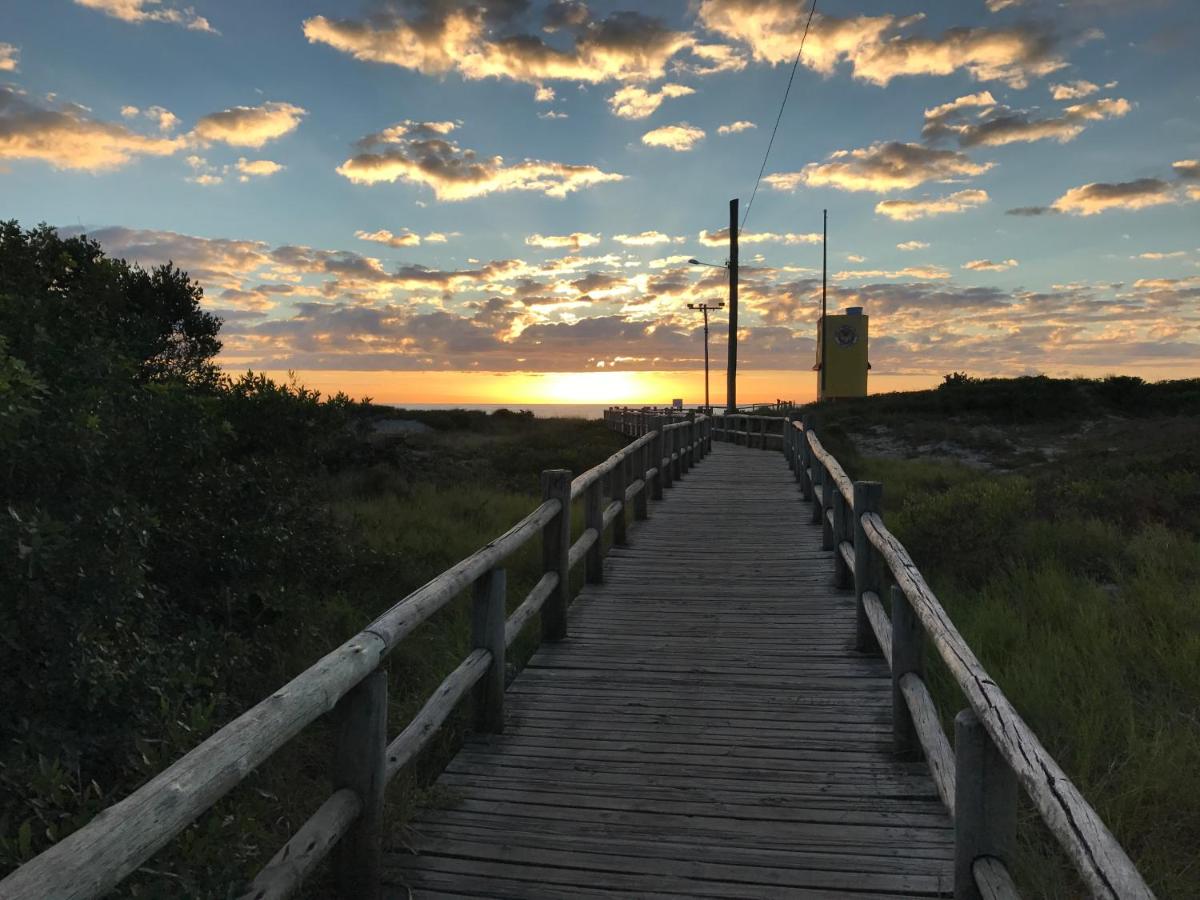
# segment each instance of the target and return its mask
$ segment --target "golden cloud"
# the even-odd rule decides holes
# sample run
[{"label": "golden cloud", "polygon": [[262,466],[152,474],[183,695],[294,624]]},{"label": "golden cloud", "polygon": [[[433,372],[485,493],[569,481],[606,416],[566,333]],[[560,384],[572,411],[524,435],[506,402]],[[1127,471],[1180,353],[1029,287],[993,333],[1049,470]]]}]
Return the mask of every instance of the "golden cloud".
[{"label": "golden cloud", "polygon": [[17,72],[20,49],[11,44],[0,42],[0,72]]},{"label": "golden cloud", "polygon": [[1085,80],[1077,80],[1061,84],[1050,84],[1049,89],[1053,99],[1058,101],[1084,98],[1100,91],[1100,86]]},{"label": "golden cloud", "polygon": [[[1025,25],[1003,28],[954,28],[936,37],[915,36],[904,33],[925,18],[920,14],[903,18],[891,15],[845,18],[816,14],[805,43],[802,63],[822,74],[831,74],[841,62],[850,65],[854,78],[884,87],[895,77],[910,75],[948,75],[961,70],[982,81],[1000,80],[1016,88],[1024,87],[1030,77],[1042,76],[1063,68],[1066,64],[1055,52],[1054,36],[1037,26]],[[809,10],[793,0],[703,0],[698,11],[704,27],[748,46],[756,59],[776,64],[792,61],[803,34]]]},{"label": "golden cloud", "polygon": [[[821,244],[823,239],[821,233],[805,233],[739,232],[738,237],[739,244],[772,243],[780,243],[789,245],[808,244]],[[703,230],[699,232],[698,239],[702,245],[710,247],[721,247],[728,246],[729,240],[729,227],[713,231]]]},{"label": "golden cloud", "polygon": [[1019,266],[1018,260],[1009,258],[1011,259],[996,261],[985,259],[970,260],[962,265],[962,269],[974,271],[1003,271]]},{"label": "golden cloud", "polygon": [[904,251],[913,251],[923,249],[927,249],[930,245],[929,243],[917,240],[911,240],[896,244],[897,249]]},{"label": "golden cloud", "polygon": [[1114,209],[1136,210],[1176,202],[1180,198],[1171,184],[1163,180],[1155,178],[1142,178],[1130,182],[1114,183],[1091,183],[1070,189],[1050,206],[1057,211],[1082,216],[1090,216]]},{"label": "golden cloud", "polygon": [[676,151],[684,152],[693,149],[695,145],[705,137],[704,130],[685,123],[663,126],[643,134],[641,140],[646,146],[662,147]]},{"label": "golden cloud", "polygon": [[675,237],[656,231],[644,231],[637,234],[618,234],[613,236],[613,241],[629,246],[649,246],[667,243],[680,243],[684,242],[684,237]]},{"label": "golden cloud", "polygon": [[898,221],[911,221],[938,215],[961,212],[988,202],[990,198],[986,191],[975,189],[969,189],[956,192],[944,197],[914,200],[889,200],[879,202],[875,208],[876,213]]},{"label": "golden cloud", "polygon": [[694,89],[680,84],[666,83],[657,91],[648,91],[640,87],[628,86],[621,88],[609,98],[608,103],[614,115],[623,118],[634,120],[647,118],[657,110],[666,99],[690,95],[695,93]]},{"label": "golden cloud", "polygon": [[584,247],[591,246],[599,243],[601,239],[599,235],[587,233],[577,232],[565,235],[549,235],[533,234],[525,237],[525,244],[545,249],[569,249],[576,251]]},{"label": "golden cloud", "polygon": [[544,81],[565,80],[592,83],[608,81],[647,81],[664,76],[667,62],[678,52],[694,44],[692,36],[669,29],[660,20],[634,12],[616,12],[602,20],[577,23],[572,27],[574,41],[569,49],[559,50],[533,34],[496,34],[484,10],[478,7],[458,8],[430,4],[423,14],[411,20],[395,14],[382,14],[366,21],[336,20],[319,15],[305,20],[302,28],[309,43],[322,43],[361,60],[391,64],[428,74],[443,74],[455,70],[467,79],[504,78],[539,85]]},{"label": "golden cloud", "polygon": [[750,121],[743,120],[739,120],[726,124],[720,125],[717,130],[718,135],[725,135],[737,133],[756,128],[756,124]]},{"label": "golden cloud", "polygon": [[809,163],[800,172],[773,174],[763,180],[776,190],[791,190],[802,184],[817,187],[832,187],[849,191],[868,191],[880,193],[913,188],[930,181],[944,182],[985,172],[994,167],[993,163],[975,163],[963,154],[955,151],[933,149],[916,143],[878,142],[866,148],[836,151],[823,163]]},{"label": "golden cloud", "polygon": [[[922,137],[932,141],[945,137],[956,137],[960,147],[998,146],[1019,142],[1032,142],[1045,139],[1066,143],[1078,136],[1086,127],[1086,122],[1123,117],[1133,108],[1124,98],[1103,99],[1066,107],[1061,115],[1043,119],[1031,119],[1027,113],[992,104],[989,92],[985,95],[971,95],[926,111]],[[966,107],[989,105],[979,117],[967,119],[962,112]]]},{"label": "golden cloud", "polygon": [[939,266],[916,266],[893,270],[850,270],[838,272],[832,275],[832,279],[836,281],[870,279],[886,279],[890,280],[906,278],[914,278],[924,280],[941,280],[950,278],[949,272]]},{"label": "golden cloud", "polygon": [[249,160],[242,156],[234,166],[241,175],[240,180],[245,181],[252,177],[268,177],[283,170],[285,166],[270,160]]},{"label": "golden cloud", "polygon": [[130,23],[160,22],[183,26],[190,30],[202,31],[216,33],[207,19],[196,14],[192,7],[161,6],[159,0],[75,0],[75,4],[99,11],[111,17]]},{"label": "golden cloud", "polygon": [[193,134],[202,141],[220,141],[231,145],[259,148],[269,141],[282,137],[297,128],[302,117],[308,113],[304,108],[288,103],[271,101],[256,107],[237,106],[201,117],[196,124]]},{"label": "golden cloud", "polygon": [[58,110],[40,107],[32,103],[16,88],[0,86],[0,160],[38,159],[58,168],[96,172],[113,169],[125,164],[136,156],[169,156],[184,148],[187,142],[181,138],[141,135],[120,124],[100,121],[90,118],[82,107],[67,105]]},{"label": "golden cloud", "polygon": [[439,200],[456,201],[510,191],[535,191],[560,199],[572,192],[601,183],[623,180],[624,176],[603,171],[592,165],[577,165],[528,159],[513,165],[506,165],[501,157],[479,158],[473,150],[465,150],[443,136],[456,128],[455,123],[421,123],[405,122],[360,140],[359,147],[388,146],[379,152],[363,152],[345,161],[336,171],[354,183],[371,184],[400,180],[430,187]]}]

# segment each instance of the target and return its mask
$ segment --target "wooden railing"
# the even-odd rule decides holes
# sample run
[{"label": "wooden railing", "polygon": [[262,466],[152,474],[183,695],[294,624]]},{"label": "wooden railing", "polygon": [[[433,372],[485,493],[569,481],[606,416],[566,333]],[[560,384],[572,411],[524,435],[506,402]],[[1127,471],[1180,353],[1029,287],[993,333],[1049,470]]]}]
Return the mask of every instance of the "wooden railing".
[{"label": "wooden railing", "polygon": [[[1017,823],[1017,786],[1021,786],[1094,897],[1140,900],[1154,896],[1127,854],[978,661],[899,540],[883,525],[881,483],[850,480],[836,459],[823,447],[809,421],[788,418],[713,414],[712,437],[749,444],[754,436],[779,437],[803,499],[813,503],[812,522],[822,526],[822,547],[833,552],[833,578],[840,588],[853,588],[856,597],[855,646],[860,651],[882,653],[892,674],[893,746],[896,753],[911,758],[924,754],[939,794],[955,825],[955,898],[1006,900],[1020,896],[1008,871],[1015,851]],[[924,640],[928,639],[970,704],[955,717],[953,747],[948,739],[923,674]],[[640,416],[628,410],[620,423],[634,432],[643,427]],[[883,603],[885,570],[890,584],[890,617]]]},{"label": "wooden railing", "polygon": [[[1019,896],[1009,873],[1016,843],[1018,783],[1095,897],[1129,900],[1154,896],[1126,853],[981,665],[904,548],[884,524],[881,516],[882,486],[879,482],[851,482],[836,459],[826,451],[808,423],[787,421],[784,453],[798,480],[802,496],[813,503],[813,518],[822,525],[823,546],[834,552],[834,577],[841,586],[853,588],[856,598],[856,645],[859,650],[878,650],[888,662],[892,676],[894,750],[901,755],[924,753],[940,795],[955,824],[955,898],[1011,898]],[[953,750],[922,674],[923,642],[928,638],[970,705],[955,717]],[[882,602],[885,570],[890,579],[890,618]]]},{"label": "wooden railing", "polygon": [[[770,446],[780,450],[783,446],[785,434],[783,417],[716,411],[711,414],[713,438],[766,449]],[[639,408],[612,407],[604,412],[604,419],[613,429],[629,436],[638,436],[644,433],[647,424],[663,416],[672,421],[685,420],[699,413],[670,408],[643,407]]]},{"label": "wooden railing", "polygon": [[[341,896],[363,900],[380,894],[384,786],[425,747],[464,696],[474,694],[475,728],[495,733],[503,729],[505,651],[540,611],[543,640],[566,638],[570,571],[584,560],[587,582],[601,581],[605,529],[611,527],[613,544],[625,542],[626,510],[631,504],[635,519],[648,517],[650,496],[656,500],[711,449],[711,421],[701,414],[675,423],[658,416],[626,447],[573,480],[567,469],[542,472],[543,502],[510,530],[400,601],[370,625],[124,799],[0,881],[2,900],[73,900],[98,897],[122,881],[307,726],[328,712],[338,721],[332,771],[334,792],[279,850],[241,896],[246,900],[288,897],[332,850],[334,855],[334,881]],[[472,650],[394,740],[387,740],[387,680],[381,664],[405,637],[467,588],[472,588]],[[507,619],[504,560],[540,534],[544,575]],[[584,530],[571,541],[571,504],[581,497],[584,502]]]}]

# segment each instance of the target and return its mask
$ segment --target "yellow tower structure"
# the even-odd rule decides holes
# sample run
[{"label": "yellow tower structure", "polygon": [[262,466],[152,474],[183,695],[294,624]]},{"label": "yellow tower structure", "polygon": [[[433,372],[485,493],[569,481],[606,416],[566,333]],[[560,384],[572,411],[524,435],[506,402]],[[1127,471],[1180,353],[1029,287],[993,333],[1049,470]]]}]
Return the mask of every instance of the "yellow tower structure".
[{"label": "yellow tower structure", "polygon": [[818,400],[866,396],[867,391],[867,377],[870,366],[868,359],[868,332],[869,316],[863,315],[862,307],[849,307],[841,314],[821,316],[818,321],[817,362],[815,367],[818,377]]}]

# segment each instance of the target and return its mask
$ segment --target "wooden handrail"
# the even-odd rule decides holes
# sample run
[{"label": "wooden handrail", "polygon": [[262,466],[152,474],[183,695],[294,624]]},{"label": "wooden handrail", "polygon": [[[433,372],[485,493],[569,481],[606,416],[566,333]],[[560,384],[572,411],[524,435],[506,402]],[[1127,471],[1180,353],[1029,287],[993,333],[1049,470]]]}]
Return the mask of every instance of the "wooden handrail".
[{"label": "wooden handrail", "polygon": [[[860,613],[860,629],[867,628],[893,671],[896,690],[905,702],[944,804],[955,818],[960,843],[967,832],[973,847],[992,838],[989,823],[973,820],[979,809],[957,810],[955,779],[986,776],[960,772],[920,671],[897,672],[900,657],[914,651],[894,644],[892,627],[874,585],[867,583],[868,559],[857,560],[877,552],[969,704],[970,713],[986,733],[988,743],[1020,784],[1092,893],[1097,897],[1141,900],[1154,896],[1123,848],[1037,738],[975,656],[924,579],[905,548],[886,527],[878,510],[878,487],[852,482],[836,459],[823,446],[810,426],[792,420],[785,430],[784,451],[804,489],[821,507],[831,507],[824,487],[832,483],[849,507],[849,525],[833,515],[822,516],[832,534],[830,548],[855,569],[855,587]],[[960,860],[958,877],[972,879],[969,888],[956,889],[956,896],[1015,897],[1005,860],[992,854]]]},{"label": "wooden handrail", "polygon": [[[582,495],[590,485],[622,466],[649,458],[642,448],[654,446],[659,433],[687,435],[674,454],[693,463],[705,454],[711,434],[708,416],[700,415],[647,431],[620,451],[575,479],[563,499],[547,499],[509,530],[404,598],[356,635],[186,754],[150,781],[0,881],[2,900],[82,900],[105,894],[187,827],[309,724],[329,712],[377,670],[386,655],[410,633],[467,588],[494,573],[506,559],[555,522],[570,519],[569,502]],[[288,896],[342,837],[353,830],[367,805],[356,790],[342,789],[329,797],[261,871],[245,897],[263,900]],[[486,676],[494,661],[488,649],[476,649],[448,676],[399,736],[386,747],[385,781],[392,777],[428,743],[458,702]],[[502,645],[508,646],[555,592],[567,590],[559,571],[548,570],[504,624]],[[636,475],[605,511],[605,525],[624,515],[627,507],[651,489],[661,498],[661,474],[669,459],[649,459],[653,465]],[[562,548],[566,573],[585,555],[566,546]],[[598,533],[592,540],[604,547]],[[366,839],[378,842],[378,832]]]}]

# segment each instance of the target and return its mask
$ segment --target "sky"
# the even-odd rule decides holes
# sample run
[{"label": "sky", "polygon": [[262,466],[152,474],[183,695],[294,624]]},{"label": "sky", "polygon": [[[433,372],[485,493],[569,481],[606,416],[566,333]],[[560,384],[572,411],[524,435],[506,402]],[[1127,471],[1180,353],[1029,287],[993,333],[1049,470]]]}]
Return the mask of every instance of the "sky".
[{"label": "sky", "polygon": [[[935,385],[947,372],[1191,378],[1200,374],[1200,23],[1194,0],[921,0],[818,2],[759,189],[746,213],[809,14],[811,0],[687,0],[638,4],[555,0],[255,0],[4,0],[0,26],[0,217],[91,236],[111,254],[151,267],[171,260],[204,286],[204,306],[222,317],[223,366],[295,375],[309,386],[397,403],[652,403],[703,400],[703,323],[687,304],[725,301],[729,199],[741,198],[738,402],[813,398],[814,337],[821,296],[821,210],[829,210],[829,307],[862,306],[870,317],[871,392]],[[725,310],[712,314],[712,401],[724,402]]]}]

